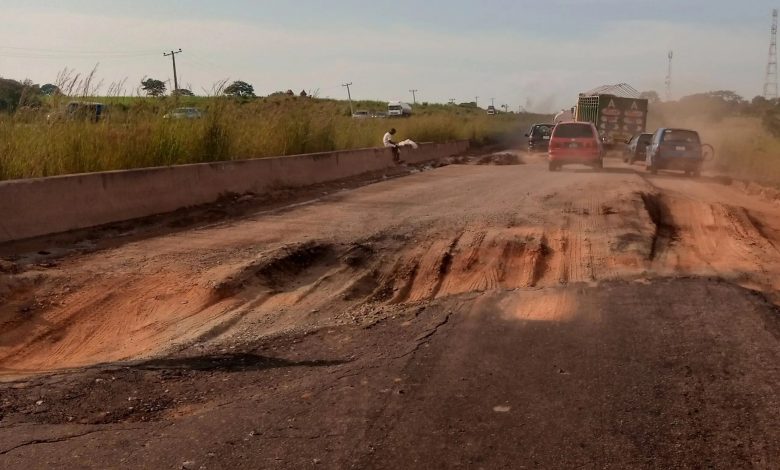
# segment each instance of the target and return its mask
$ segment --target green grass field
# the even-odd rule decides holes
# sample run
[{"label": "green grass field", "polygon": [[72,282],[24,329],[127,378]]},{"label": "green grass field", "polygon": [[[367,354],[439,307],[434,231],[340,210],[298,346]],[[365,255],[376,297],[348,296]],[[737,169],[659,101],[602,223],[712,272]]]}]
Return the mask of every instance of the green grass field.
[{"label": "green grass field", "polygon": [[[508,135],[521,135],[532,122],[549,120],[549,116],[525,114],[505,114],[488,117],[483,110],[447,105],[418,105],[414,117],[399,119],[352,119],[347,102],[326,99],[304,98],[284,95],[242,101],[226,98],[184,97],[178,98],[91,98],[84,101],[101,101],[109,106],[109,116],[99,123],[71,120],[47,121],[46,114],[62,107],[69,98],[51,99],[42,110],[18,110],[14,115],[0,115],[0,179],[4,180],[98,171],[289,155],[304,153],[380,146],[383,133],[390,127],[396,127],[400,141],[408,138],[418,142],[439,142],[457,139],[470,139],[476,143],[491,142]],[[162,116],[174,107],[195,106],[205,110],[204,118],[196,120],[167,120]],[[383,110],[386,104],[379,102],[355,102],[355,109]]]}]

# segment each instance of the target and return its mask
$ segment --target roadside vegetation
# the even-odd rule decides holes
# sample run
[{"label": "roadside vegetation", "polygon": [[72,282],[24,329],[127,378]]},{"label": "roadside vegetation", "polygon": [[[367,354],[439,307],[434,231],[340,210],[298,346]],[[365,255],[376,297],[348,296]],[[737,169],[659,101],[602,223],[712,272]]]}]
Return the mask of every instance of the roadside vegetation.
[{"label": "roadside vegetation", "polygon": [[[546,116],[510,113],[488,117],[484,110],[465,105],[421,104],[415,107],[415,116],[398,119],[373,118],[352,119],[348,102],[287,93],[277,93],[267,97],[255,97],[250,85],[243,82],[229,85],[211,97],[198,97],[184,92],[173,96],[88,96],[91,84],[78,83],[76,91],[63,89],[62,85],[49,87],[49,93],[42,93],[40,86],[28,84],[10,98],[0,113],[0,179],[15,179],[87,172],[266,157],[379,146],[386,129],[395,127],[401,140],[409,138],[417,142],[439,142],[457,139],[469,139],[478,144],[490,143],[508,134],[520,135],[533,121],[550,119]],[[61,119],[58,114],[69,101],[97,101],[106,104],[107,113],[97,123],[84,119]],[[197,107],[204,111],[201,119],[165,119],[165,114],[178,107]],[[386,111],[386,103],[366,101],[353,102],[354,109]],[[149,95],[158,95],[163,92],[153,79],[145,79],[144,84]]]}]

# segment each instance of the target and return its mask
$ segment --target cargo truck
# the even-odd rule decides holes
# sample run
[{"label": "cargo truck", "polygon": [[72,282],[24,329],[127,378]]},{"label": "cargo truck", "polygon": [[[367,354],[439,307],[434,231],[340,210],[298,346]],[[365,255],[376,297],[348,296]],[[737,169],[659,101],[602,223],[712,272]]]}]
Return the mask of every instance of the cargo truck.
[{"label": "cargo truck", "polygon": [[648,100],[640,98],[639,92],[625,84],[620,84],[601,87],[579,95],[579,99],[576,108],[576,120],[591,122],[596,126],[604,143],[607,148],[615,148],[626,142],[636,135],[645,132],[646,128],[648,107]]},{"label": "cargo truck", "polygon": [[389,102],[387,116],[390,117],[407,117],[412,115],[412,106],[407,103],[397,101],[395,102]]}]

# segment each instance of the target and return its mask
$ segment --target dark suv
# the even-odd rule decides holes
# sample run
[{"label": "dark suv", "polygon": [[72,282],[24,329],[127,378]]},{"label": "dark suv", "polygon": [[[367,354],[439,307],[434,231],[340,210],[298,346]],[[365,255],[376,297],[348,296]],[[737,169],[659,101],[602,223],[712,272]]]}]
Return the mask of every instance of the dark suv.
[{"label": "dark suv", "polygon": [[528,133],[524,135],[528,138],[528,148],[530,152],[538,151],[539,152],[546,152],[548,149],[549,141],[553,130],[556,124],[533,124]]},{"label": "dark suv", "polygon": [[701,141],[697,132],[692,130],[671,128],[660,128],[655,133],[646,151],[646,166],[648,171],[655,173],[660,169],[682,170],[687,175],[693,174],[699,176],[704,158]]}]

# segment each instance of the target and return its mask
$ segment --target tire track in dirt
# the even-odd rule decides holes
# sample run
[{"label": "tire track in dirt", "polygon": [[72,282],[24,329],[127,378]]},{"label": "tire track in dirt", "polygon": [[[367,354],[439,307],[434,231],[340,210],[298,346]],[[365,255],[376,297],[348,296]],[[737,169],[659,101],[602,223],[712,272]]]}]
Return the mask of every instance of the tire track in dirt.
[{"label": "tire track in dirt", "polygon": [[533,209],[447,222],[392,227],[362,238],[314,239],[257,252],[245,248],[232,258],[213,255],[214,262],[187,265],[174,255],[144,257],[144,274],[125,269],[108,275],[65,267],[59,276],[70,276],[78,288],[58,296],[56,303],[42,305],[30,314],[23,307],[51,295],[61,284],[45,277],[36,284],[6,282],[2,296],[10,300],[0,305],[0,323],[7,328],[0,335],[0,364],[7,370],[43,370],[161,354],[175,345],[224,340],[239,329],[251,326],[254,336],[272,335],[285,330],[335,323],[361,321],[370,312],[392,312],[394,308],[465,293],[515,289],[544,290],[572,284],[663,276],[697,275],[720,276],[760,290],[780,290],[780,244],[770,220],[752,209],[716,201],[698,200],[639,181],[626,185],[581,184],[539,195]]}]

